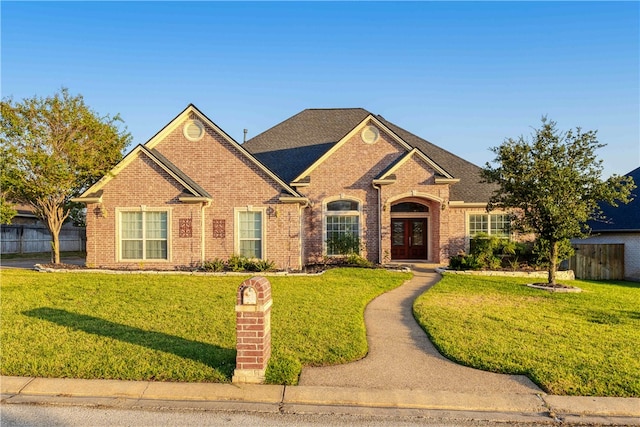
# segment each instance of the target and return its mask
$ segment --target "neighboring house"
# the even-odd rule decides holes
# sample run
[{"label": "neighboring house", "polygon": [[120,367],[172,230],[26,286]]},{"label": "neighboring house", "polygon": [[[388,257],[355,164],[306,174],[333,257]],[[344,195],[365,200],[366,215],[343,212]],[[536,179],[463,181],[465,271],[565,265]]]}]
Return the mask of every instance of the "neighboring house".
[{"label": "neighboring house", "polygon": [[624,175],[633,178],[637,187],[633,192],[633,200],[627,204],[619,204],[617,208],[607,204],[601,205],[605,220],[598,221],[592,220],[587,223],[592,228],[591,236],[585,239],[575,239],[572,243],[581,244],[624,244],[624,261],[625,279],[640,281],[640,167]]},{"label": "neighboring house", "polygon": [[363,109],[307,109],[240,145],[191,104],[147,143],[136,147],[115,168],[76,200],[87,204],[87,265],[96,267],[173,269],[216,258],[226,259],[234,254],[273,260],[278,268],[295,270],[338,254],[332,242],[343,237],[356,237],[361,245],[360,254],[371,261],[414,260],[442,263],[468,247],[469,236],[481,232],[508,236],[508,216],[501,213],[487,213],[485,207],[494,187],[480,181],[480,168]]}]

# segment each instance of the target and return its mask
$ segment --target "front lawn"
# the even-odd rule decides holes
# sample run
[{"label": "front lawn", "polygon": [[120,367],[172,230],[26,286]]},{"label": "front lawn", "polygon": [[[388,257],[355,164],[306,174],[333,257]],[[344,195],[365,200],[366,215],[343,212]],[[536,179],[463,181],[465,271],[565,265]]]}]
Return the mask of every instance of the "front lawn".
[{"label": "front lawn", "polygon": [[[140,380],[229,382],[235,366],[235,295],[237,287],[248,277],[211,277],[180,275],[116,275],[92,273],[41,273],[23,270],[1,270],[1,326],[0,331],[2,375]],[[348,362],[363,357],[367,351],[363,314],[366,304],[376,296],[400,285],[409,278],[410,274],[366,269],[335,269],[315,277],[269,277],[273,291],[272,328],[273,355],[268,378],[273,382],[295,383],[301,365],[318,365]]]},{"label": "front lawn", "polygon": [[583,289],[582,293],[551,293],[522,286],[531,279],[446,275],[433,288],[417,299],[414,305],[414,314],[442,354],[461,364],[495,372],[527,375],[548,393],[566,395],[640,397],[640,284],[628,282],[604,282],[572,281],[572,285]]}]

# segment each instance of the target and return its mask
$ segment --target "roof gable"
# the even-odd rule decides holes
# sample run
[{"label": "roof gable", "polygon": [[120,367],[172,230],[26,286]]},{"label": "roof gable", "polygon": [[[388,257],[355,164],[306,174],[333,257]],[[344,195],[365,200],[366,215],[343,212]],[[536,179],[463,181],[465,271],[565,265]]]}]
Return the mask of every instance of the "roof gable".
[{"label": "roof gable", "polygon": [[382,181],[391,179],[396,172],[398,170],[411,159],[414,158],[421,160],[435,171],[436,177],[436,183],[439,179],[441,182],[454,183],[458,182],[459,180],[452,177],[445,171],[417,148],[413,148],[407,153],[389,165],[389,167],[382,171],[376,179]]},{"label": "roof gable", "polygon": [[212,198],[206,190],[158,151],[154,148],[186,121],[195,117],[223,138],[238,155],[256,166],[261,170],[288,194],[285,198],[303,199],[296,191],[239,144],[192,104],[190,104],[164,127],[143,145],[138,145],[129,153],[108,173],[75,200],[87,202],[98,198],[97,194],[105,185],[134,159],[141,154],[146,155],[182,184],[188,192],[187,196],[193,201],[199,198],[206,199]]},{"label": "roof gable", "polygon": [[96,202],[100,201],[104,186],[129,165],[133,161],[141,156],[146,156],[153,162],[166,172],[175,180],[184,187],[187,197],[205,200],[211,200],[211,195],[198,184],[162,155],[156,150],[151,150],[142,145],[138,145],[117,164],[110,172],[89,188],[81,195],[72,200],[78,202]]}]

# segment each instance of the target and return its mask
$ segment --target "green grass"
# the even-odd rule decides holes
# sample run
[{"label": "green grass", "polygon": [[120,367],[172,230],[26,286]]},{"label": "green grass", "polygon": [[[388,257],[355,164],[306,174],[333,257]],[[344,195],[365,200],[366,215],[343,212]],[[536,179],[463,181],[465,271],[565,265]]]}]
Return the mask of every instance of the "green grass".
[{"label": "green grass", "polygon": [[527,375],[548,393],[566,395],[640,397],[640,285],[628,282],[603,282],[575,281],[570,284],[584,289],[582,293],[551,293],[526,287],[527,279],[446,275],[433,288],[418,298],[414,305],[414,314],[435,345],[445,356],[464,365],[495,372]]},{"label": "green grass", "polygon": [[[180,275],[115,275],[91,273],[40,273],[22,270],[2,270],[0,339],[2,363],[0,369],[2,375],[140,380],[229,382],[235,366],[235,292],[246,277],[211,277]],[[295,383],[302,365],[320,365],[346,362],[363,357],[367,351],[363,314],[366,304],[376,296],[402,284],[410,275],[379,270],[352,269],[335,269],[316,277],[270,277],[274,302],[272,313],[272,360],[269,370],[269,381]]]}]

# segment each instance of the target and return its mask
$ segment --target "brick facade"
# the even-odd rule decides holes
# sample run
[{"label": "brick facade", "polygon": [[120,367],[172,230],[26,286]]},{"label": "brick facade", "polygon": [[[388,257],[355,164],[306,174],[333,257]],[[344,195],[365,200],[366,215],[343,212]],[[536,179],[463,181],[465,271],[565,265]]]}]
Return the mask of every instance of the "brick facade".
[{"label": "brick facade", "polygon": [[[426,219],[428,249],[424,260],[444,264],[450,257],[467,248],[467,212],[484,212],[483,204],[465,205],[450,204],[452,186],[457,185],[455,180],[442,180],[443,171],[424,155],[415,154],[405,142],[379,122],[362,122],[308,169],[308,184],[291,187],[275,175],[191,105],[140,149],[127,156],[113,172],[79,198],[87,203],[87,266],[94,267],[133,269],[177,269],[217,258],[225,260],[238,252],[238,219],[241,212],[256,211],[262,214],[262,258],[273,261],[278,269],[297,270],[305,265],[322,261],[326,255],[325,205],[331,201],[345,199],[357,201],[359,206],[359,235],[361,242],[361,255],[373,262],[391,261],[392,233],[393,205],[405,202],[420,203],[429,209],[423,214]],[[151,212],[160,210],[168,214],[168,260],[121,260],[120,216],[122,212]],[[204,123],[204,135],[197,140],[185,136],[185,125],[193,120]],[[379,135],[375,141],[364,141],[361,130],[372,123],[378,127]],[[393,167],[393,179],[377,181]],[[206,197],[195,197],[192,180]]]}]

